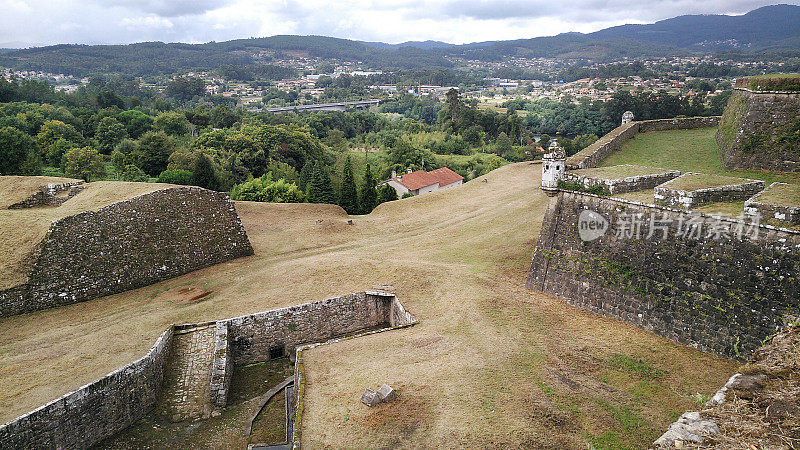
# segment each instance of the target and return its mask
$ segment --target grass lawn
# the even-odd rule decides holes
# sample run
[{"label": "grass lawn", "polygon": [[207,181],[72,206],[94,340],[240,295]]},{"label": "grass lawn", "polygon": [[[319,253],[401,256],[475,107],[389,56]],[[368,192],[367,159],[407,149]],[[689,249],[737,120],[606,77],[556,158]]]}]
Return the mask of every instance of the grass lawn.
[{"label": "grass lawn", "polygon": [[600,166],[610,166],[624,164],[631,164],[693,172],[762,180],[769,184],[776,181],[796,184],[800,184],[800,173],[762,171],[758,170],[727,170],[723,168],[718,148],[714,139],[716,128],[711,127],[691,130],[673,130],[642,133],[625,143],[620,150],[612,154],[602,162]]},{"label": "grass lawn", "polygon": [[619,179],[629,177],[664,173],[666,169],[625,164],[624,165],[608,166],[570,171],[570,173],[596,178],[607,179]]},{"label": "grass lawn", "polygon": [[[620,321],[579,310],[554,297],[525,289],[524,284],[548,199],[539,189],[541,166],[523,163],[507,165],[463,186],[384,204],[368,215],[351,217],[333,205],[236,203],[237,208],[256,254],[135,290],[51,310],[0,319],[0,423],[12,419],[141,357],[170,323],[196,322],[238,316],[368,289],[379,284],[393,284],[402,304],[420,320],[417,326],[338,342],[304,351],[306,385],[302,428],[303,445],[310,448],[461,447],[588,448],[647,448],[683,411],[696,410],[695,393],[714,394],[739,364],[669,340]],[[400,391],[397,401],[369,409],[358,401],[365,388],[385,383]],[[168,292],[179,286],[197,286],[215,293],[195,302],[179,302]],[[214,440],[216,448],[242,448],[241,442]],[[217,430],[232,426],[222,415]]]},{"label": "grass lawn", "polygon": [[800,186],[788,184],[776,184],[764,190],[757,200],[758,202],[767,204],[785,206],[800,206]]},{"label": "grass lawn", "polygon": [[754,180],[741,178],[700,173],[688,173],[665,183],[660,186],[677,190],[683,190],[688,191],[732,185],[737,185],[751,182]]}]

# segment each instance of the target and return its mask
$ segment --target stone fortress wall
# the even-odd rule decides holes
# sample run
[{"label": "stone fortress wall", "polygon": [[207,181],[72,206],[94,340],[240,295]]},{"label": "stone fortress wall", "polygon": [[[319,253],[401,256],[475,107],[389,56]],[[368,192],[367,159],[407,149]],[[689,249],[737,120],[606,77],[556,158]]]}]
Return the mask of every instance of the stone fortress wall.
[{"label": "stone fortress wall", "polygon": [[800,224],[800,207],[794,206],[765,203],[761,201],[761,197],[767,190],[781,186],[789,186],[786,183],[774,182],[765,191],[761,191],[744,202],[744,214],[748,216],[754,216],[759,215],[762,219],[791,226]]},{"label": "stone fortress wall", "polygon": [[170,327],[158,339],[150,351],[140,359],[53,401],[0,427],[0,448],[8,449],[53,448],[66,449],[87,448],[124,429],[143,417],[154,407],[162,386],[174,327]]},{"label": "stone fortress wall", "polygon": [[621,178],[605,178],[585,175],[574,172],[566,172],[563,176],[563,181],[577,183],[587,189],[596,186],[600,186],[608,191],[611,195],[644,190],[656,188],[655,187],[680,176],[681,172],[677,170],[664,170],[663,172],[644,175],[632,176]]},{"label": "stone fortress wall", "polygon": [[[534,253],[526,286],[559,297],[580,308],[619,319],[702,350],[733,358],[744,358],[757,348],[765,338],[783,327],[785,321],[799,315],[800,281],[796,276],[800,268],[800,232],[766,225],[757,225],[653,205],[562,190],[548,207]],[[583,242],[578,231],[580,213],[586,210],[596,211],[607,220],[607,232],[595,240]],[[744,238],[720,235],[719,222],[732,230],[744,231]],[[636,229],[623,227],[623,218],[636,220]],[[692,229],[686,227],[693,217],[705,222]],[[616,235],[623,229],[635,238]],[[681,230],[691,232],[681,237]]]},{"label": "stone fortress wall", "polygon": [[0,291],[0,318],[79,302],[138,288],[236,258],[253,254],[253,250],[232,202],[226,194],[195,187],[175,187],[146,194],[93,211],[89,211],[55,221],[38,248],[33,267],[25,284]]},{"label": "stone fortress wall", "polygon": [[[211,325],[215,327],[215,347],[209,381],[210,402],[220,410],[225,406],[234,364],[247,364],[264,361],[298,351],[305,346],[328,342],[335,342],[335,338],[360,333],[373,333],[416,324],[416,318],[405,310],[394,294],[381,291],[367,291],[350,295],[213,322],[172,326],[162,334],[152,349],[142,358],[100,379],[47,404],[0,427],[0,448],[47,448],[80,449],[88,448],[125,429],[152,411],[162,391],[166,369],[171,357],[170,343],[177,330],[196,328]],[[302,396],[296,396],[295,402],[302,403]],[[302,372],[295,376],[302,379]]]},{"label": "stone fortress wall", "polygon": [[623,124],[602,137],[594,143],[567,159],[567,168],[572,169],[583,169],[597,167],[601,161],[620,148],[627,141],[633,138],[639,133],[651,131],[658,131],[702,128],[716,126],[720,123],[720,116],[712,116],[710,117],[698,117],[650,120],[629,122]]},{"label": "stone fortress wall", "polygon": [[[689,209],[716,202],[729,202],[744,201],[763,191],[766,182],[759,180],[742,179],[741,183],[713,187],[689,190],[676,189],[667,184],[656,186],[654,190],[654,201],[658,204],[671,207]],[[690,171],[681,176],[693,175]]]},{"label": "stone fortress wall", "polygon": [[[790,137],[796,134],[800,125],[800,91],[759,91],[742,87],[743,83],[737,82],[737,86],[734,90],[722,117],[716,136],[717,144],[721,150],[723,163],[726,169],[760,169],[778,171],[800,171],[800,148],[795,136],[793,144]],[[746,78],[738,81],[748,82]]]}]

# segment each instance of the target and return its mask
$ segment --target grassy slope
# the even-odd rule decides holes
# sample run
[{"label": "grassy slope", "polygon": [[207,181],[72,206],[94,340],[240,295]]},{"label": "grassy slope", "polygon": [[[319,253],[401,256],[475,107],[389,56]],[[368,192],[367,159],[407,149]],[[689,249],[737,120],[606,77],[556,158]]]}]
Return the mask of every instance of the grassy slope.
[{"label": "grassy slope", "polygon": [[[421,320],[417,326],[319,347],[305,353],[308,380],[303,427],[304,444],[314,447],[332,446],[377,447],[400,444],[426,446],[473,447],[477,445],[582,448],[590,441],[609,448],[645,447],[682,412],[696,407],[689,395],[699,392],[710,394],[723,384],[737,364],[700,352],[620,322],[578,310],[557,299],[524,289],[524,281],[548,199],[538,190],[540,166],[523,163],[504,166],[465,186],[383,205],[349,225],[341,208],[325,205],[236,204],[257,254],[202,270],[144,288],[75,305],[0,320],[0,423],[34,408],[141,356],[169,323],[193,322],[235,316],[362,290],[377,284],[394,284],[401,302]],[[371,409],[358,402],[362,391],[386,382],[401,391],[398,401]],[[198,303],[173,302],[164,292],[188,283],[216,291]]]},{"label": "grassy slope", "polygon": [[715,128],[703,128],[691,130],[676,130],[644,133],[625,143],[620,151],[616,152],[604,160],[600,166],[610,166],[622,164],[630,164],[650,166],[720,175],[763,180],[768,184],[775,181],[800,184],[800,173],[785,173],[754,170],[724,170],[717,146],[714,140]]},{"label": "grassy slope", "polygon": [[[53,221],[85,211],[96,210],[108,205],[140,195],[169,187],[165,184],[100,181],[88,184],[84,190],[58,207],[45,207],[14,210],[0,209],[0,249],[0,272],[3,276],[0,280],[0,290],[26,282],[27,272],[33,262],[31,255],[35,247],[44,237]],[[36,183],[54,182],[48,177],[35,177],[32,185],[30,177],[0,177],[0,198],[11,197],[18,198],[21,192],[27,193],[26,198],[39,188]]]}]

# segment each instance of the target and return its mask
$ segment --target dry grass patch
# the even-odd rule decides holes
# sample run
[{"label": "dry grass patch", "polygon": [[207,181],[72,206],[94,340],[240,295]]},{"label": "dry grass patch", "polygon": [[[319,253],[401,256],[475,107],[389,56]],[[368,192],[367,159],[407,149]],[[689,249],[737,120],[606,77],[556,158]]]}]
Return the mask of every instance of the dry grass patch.
[{"label": "dry grass patch", "polygon": [[696,173],[686,173],[661,185],[661,187],[677,190],[681,190],[690,191],[709,188],[713,188],[731,185],[737,185],[751,182],[756,180],[733,177]]},{"label": "dry grass patch", "polygon": [[760,203],[782,206],[800,206],[800,185],[796,185],[783,183],[768,186],[761,194],[756,201]]},{"label": "dry grass patch", "polygon": [[[347,217],[337,206],[236,203],[256,254],[201,270],[151,286],[87,302],[0,320],[0,421],[10,419],[141,356],[169,323],[195,322],[242,315],[358,291],[380,284],[393,284],[402,304],[420,320],[414,327],[352,339],[303,352],[307,381],[302,430],[304,444],[313,447],[384,447],[393,446],[585,448],[590,441],[640,449],[692,404],[691,393],[712,393],[728,378],[736,364],[676,343],[615,320],[592,315],[555,298],[525,289],[524,281],[548,199],[539,189],[541,166],[523,163],[507,165],[463,186],[384,204],[367,216]],[[370,409],[359,402],[362,391],[387,383],[400,391],[398,401]],[[170,301],[159,294],[187,284],[215,292],[202,301],[189,303]],[[664,374],[655,379],[643,378],[613,363],[614,354],[645,362]]]},{"label": "dry grass patch", "polygon": [[569,172],[593,178],[610,179],[620,179],[628,177],[632,177],[665,173],[666,169],[626,164],[613,166],[601,167],[586,169],[580,169]]},{"label": "dry grass patch", "polygon": [[744,201],[738,202],[717,202],[704,205],[693,209],[693,211],[715,215],[735,218],[739,218],[743,216],[744,208]]},{"label": "dry grass patch", "polygon": [[83,180],[58,177],[36,176],[0,176],[0,209],[5,209],[14,204],[24,200],[40,190],[40,186],[56,183],[79,182]]}]

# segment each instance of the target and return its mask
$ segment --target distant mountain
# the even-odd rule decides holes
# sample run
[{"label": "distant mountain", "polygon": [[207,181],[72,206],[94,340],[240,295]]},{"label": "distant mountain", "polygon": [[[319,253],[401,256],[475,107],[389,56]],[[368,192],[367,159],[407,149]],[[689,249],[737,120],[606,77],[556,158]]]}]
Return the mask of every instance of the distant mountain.
[{"label": "distant mountain", "polygon": [[377,48],[386,49],[396,49],[402,47],[411,47],[425,50],[454,47],[457,45],[444,42],[431,40],[426,40],[424,41],[408,41],[397,44],[390,44],[379,42],[361,42],[367,45]]},{"label": "distant mountain", "polygon": [[743,52],[776,51],[789,51],[800,54],[800,6],[788,5],[765,6],[740,16],[714,15],[685,15],[645,25],[622,25],[587,34],[577,33],[566,33],[555,36],[464,45],[445,50],[447,54],[494,60],[509,56],[552,57],[569,57],[598,59],[619,57],[664,56],[697,52],[705,53],[735,50]]},{"label": "distant mountain", "polygon": [[23,69],[72,74],[81,76],[99,73],[118,73],[137,76],[158,75],[193,70],[209,70],[225,65],[252,66],[270,64],[273,59],[268,52],[276,52],[281,56],[293,55],[360,61],[372,68],[385,70],[418,68],[441,69],[454,66],[447,57],[457,56],[485,60],[501,60],[510,56],[533,57],[589,58],[596,60],[605,60],[623,57],[651,57],[737,51],[748,53],[768,51],[800,56],[800,6],[776,5],[760,8],[740,16],[712,15],[685,15],[645,25],[622,25],[587,34],[568,33],[547,37],[455,45],[437,41],[412,41],[396,44],[357,41],[321,36],[278,36],[196,44],[149,42],[126,45],[61,45],[0,52],[0,65]]}]

